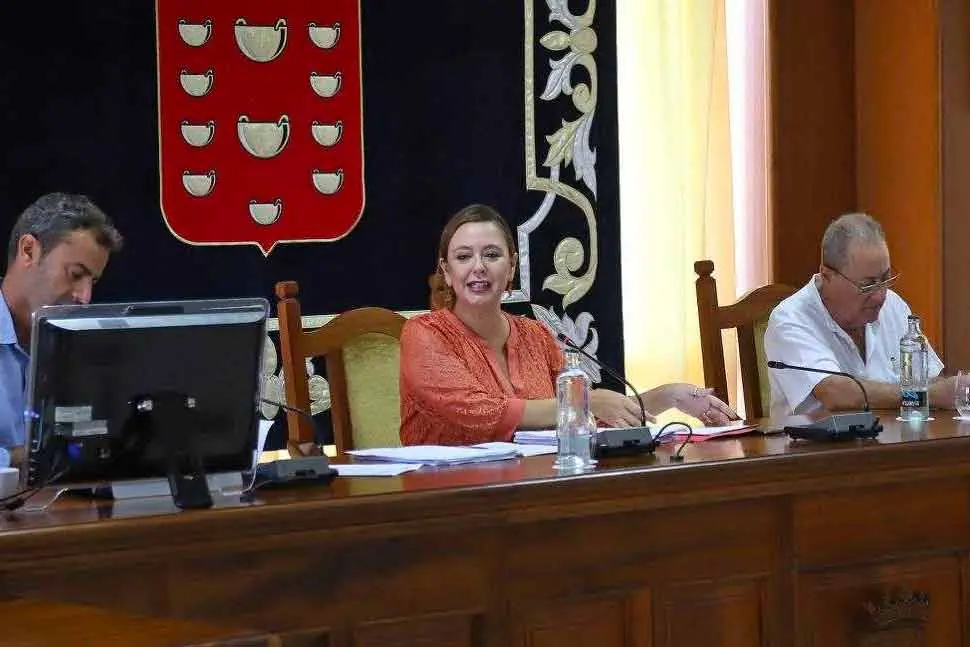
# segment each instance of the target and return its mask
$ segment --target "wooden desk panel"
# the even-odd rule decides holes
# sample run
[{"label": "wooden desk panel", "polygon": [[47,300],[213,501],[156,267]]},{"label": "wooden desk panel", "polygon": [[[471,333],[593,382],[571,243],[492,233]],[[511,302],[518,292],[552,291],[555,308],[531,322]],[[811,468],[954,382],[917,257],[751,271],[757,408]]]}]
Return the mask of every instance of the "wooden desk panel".
[{"label": "wooden desk panel", "polygon": [[[930,593],[925,645],[969,645],[964,628],[970,621],[965,587],[970,535],[970,427],[942,417],[922,427],[903,426],[886,417],[887,429],[877,441],[826,445],[793,444],[785,436],[748,437],[689,445],[684,464],[669,463],[670,446],[653,456],[605,461],[594,473],[559,477],[547,457],[415,472],[387,479],[337,479],[331,487],[264,493],[252,505],[224,499],[212,510],[177,512],[168,500],[120,502],[63,501],[46,514],[22,514],[0,522],[0,593],[48,601],[82,603],[166,618],[190,619],[279,633],[289,645],[355,644],[748,646],[855,645],[868,639],[865,601],[910,590]],[[891,627],[878,632],[879,640],[893,633]]]},{"label": "wooden desk panel", "polygon": [[[799,578],[798,602],[805,618],[799,623],[798,646],[803,647],[822,647],[865,644],[861,629],[869,625],[868,614],[861,607],[859,600],[878,599],[887,594],[895,599],[904,592],[919,591],[929,596],[925,627],[915,623],[900,622],[893,631],[876,631],[868,637],[871,645],[929,646],[940,647],[964,645],[966,641],[964,630],[966,615],[966,601],[961,591],[965,569],[963,556],[901,558],[881,563],[826,570],[806,574]],[[873,642],[873,636],[888,635],[899,642]]]},{"label": "wooden desk panel", "polygon": [[119,613],[78,605],[42,603],[30,600],[13,600],[0,603],[0,617],[3,621],[0,643],[6,647],[48,647],[58,645],[70,645],[74,647],[128,647],[132,645],[143,647],[279,647],[280,641],[274,636],[214,626],[191,621],[152,618]]},{"label": "wooden desk panel", "polygon": [[795,501],[795,550],[798,567],[806,569],[848,562],[865,553],[884,555],[947,551],[956,553],[970,550],[970,491],[963,479],[929,480],[798,496]]}]

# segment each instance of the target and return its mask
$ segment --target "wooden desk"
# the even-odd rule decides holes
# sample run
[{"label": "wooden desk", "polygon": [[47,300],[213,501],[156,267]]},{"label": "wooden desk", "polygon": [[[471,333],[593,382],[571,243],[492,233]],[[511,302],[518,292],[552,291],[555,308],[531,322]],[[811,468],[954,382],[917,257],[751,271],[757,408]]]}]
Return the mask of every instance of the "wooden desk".
[{"label": "wooden desk", "polygon": [[[225,501],[218,509],[175,513],[167,500],[115,504],[67,500],[47,514],[21,515],[1,523],[0,594],[53,602],[80,603],[153,616],[195,620],[278,633],[287,645],[560,645],[717,646],[970,645],[970,450],[970,425],[954,423],[949,412],[936,412],[937,420],[913,428],[883,416],[887,429],[877,441],[805,446],[779,436],[717,440],[688,446],[685,464],[669,464],[670,447],[649,458],[604,462],[594,474],[555,476],[549,457],[417,472],[389,479],[338,479],[331,488],[268,493],[251,505]],[[907,598],[874,614],[897,631],[876,631],[863,605],[886,595]]]},{"label": "wooden desk", "polygon": [[3,620],[0,643],[6,647],[44,647],[66,645],[74,647],[174,647],[279,647],[279,640],[273,636],[213,626],[195,621],[161,619],[121,613],[80,605],[36,602],[29,600],[13,600],[0,603],[0,616]]}]

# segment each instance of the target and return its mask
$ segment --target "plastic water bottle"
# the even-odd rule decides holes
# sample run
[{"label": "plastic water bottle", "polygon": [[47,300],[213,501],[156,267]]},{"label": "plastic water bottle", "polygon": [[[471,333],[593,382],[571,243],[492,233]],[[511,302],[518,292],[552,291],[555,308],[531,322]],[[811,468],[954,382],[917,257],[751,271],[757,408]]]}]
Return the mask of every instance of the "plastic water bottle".
[{"label": "plastic water bottle", "polygon": [[908,329],[900,341],[900,393],[901,397],[900,418],[907,421],[926,420],[929,416],[928,389],[928,343],[920,328],[919,316],[910,315],[908,319]]},{"label": "plastic water bottle", "polygon": [[577,352],[566,349],[566,365],[558,375],[556,384],[558,421],[557,426],[558,449],[554,467],[566,470],[584,469],[592,464],[591,447],[592,418],[590,414],[590,377],[579,367],[579,358]]}]

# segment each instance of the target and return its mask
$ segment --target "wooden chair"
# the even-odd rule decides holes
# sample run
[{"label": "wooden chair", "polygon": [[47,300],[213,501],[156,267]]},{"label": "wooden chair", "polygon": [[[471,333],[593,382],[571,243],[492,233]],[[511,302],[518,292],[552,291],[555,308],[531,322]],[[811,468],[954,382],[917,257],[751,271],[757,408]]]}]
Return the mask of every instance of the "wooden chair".
[{"label": "wooden chair", "polygon": [[[356,448],[399,445],[400,412],[399,379],[399,339],[406,319],[399,314],[383,308],[369,307],[347,311],[316,330],[303,331],[298,283],[286,280],[275,285],[280,331],[280,343],[287,404],[307,412],[311,409],[306,364],[308,358],[325,357],[331,404],[331,417],[337,452]],[[313,451],[314,427],[310,419],[287,410],[288,445],[292,456]]]},{"label": "wooden chair", "polygon": [[694,263],[694,269],[698,277],[695,281],[702,355],[705,381],[706,385],[714,388],[716,396],[728,402],[728,394],[724,352],[721,330],[736,328],[746,417],[750,419],[763,417],[768,410],[770,396],[763,342],[764,334],[771,311],[777,304],[795,292],[789,285],[771,284],[760,287],[746,294],[734,304],[719,307],[715,280],[713,276],[714,264],[709,260],[701,260]]}]

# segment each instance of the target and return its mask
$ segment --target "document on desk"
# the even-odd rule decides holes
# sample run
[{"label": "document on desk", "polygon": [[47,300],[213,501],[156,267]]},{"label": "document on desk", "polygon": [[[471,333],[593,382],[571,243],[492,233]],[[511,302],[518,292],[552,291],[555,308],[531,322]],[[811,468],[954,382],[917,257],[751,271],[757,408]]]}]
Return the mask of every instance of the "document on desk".
[{"label": "document on desk", "polygon": [[403,463],[418,463],[439,466],[512,459],[517,457],[518,453],[513,449],[502,448],[494,449],[466,446],[416,445],[412,446],[351,450],[346,453],[364,461],[377,461]]},{"label": "document on desk", "polygon": [[669,426],[658,439],[660,443],[668,440],[681,441],[690,437],[690,442],[702,442],[710,439],[736,436],[751,433],[759,427],[755,424],[747,424],[743,421],[739,421],[723,426],[710,426],[694,427],[692,431],[685,424],[678,424]]},{"label": "document on desk", "polygon": [[513,443],[521,445],[539,445],[556,446],[558,442],[556,430],[525,430],[515,432],[513,439]]},{"label": "document on desk", "polygon": [[257,444],[254,452],[253,453],[253,462],[252,466],[254,470],[255,467],[260,460],[260,457],[265,447],[266,439],[268,435],[269,431],[273,424],[273,420],[260,420],[258,426]]},{"label": "document on desk", "polygon": [[473,447],[492,449],[502,449],[515,451],[520,455],[525,457],[551,454],[557,453],[557,445],[538,444],[534,445],[504,442],[496,442],[479,443]]},{"label": "document on desk", "polygon": [[[735,436],[751,433],[759,427],[755,424],[748,424],[743,421],[738,421],[724,426],[694,427],[690,438],[690,442],[700,442],[714,438]],[[557,445],[557,434],[555,430],[523,430],[515,433],[513,438],[514,443],[525,446],[536,445],[541,445],[553,447]],[[659,434],[656,438],[658,442],[670,442],[681,441],[687,438],[690,429],[684,424],[673,424],[660,433],[658,428],[651,431],[655,434]]]},{"label": "document on desk", "polygon": [[381,463],[373,463],[335,464],[331,463],[331,467],[337,470],[339,476],[354,477],[373,477],[396,476],[412,471],[420,469],[423,465],[419,463]]}]

